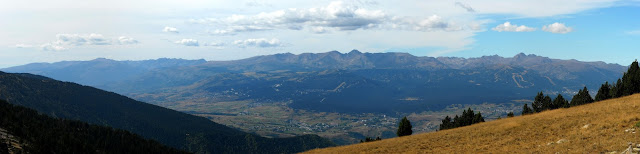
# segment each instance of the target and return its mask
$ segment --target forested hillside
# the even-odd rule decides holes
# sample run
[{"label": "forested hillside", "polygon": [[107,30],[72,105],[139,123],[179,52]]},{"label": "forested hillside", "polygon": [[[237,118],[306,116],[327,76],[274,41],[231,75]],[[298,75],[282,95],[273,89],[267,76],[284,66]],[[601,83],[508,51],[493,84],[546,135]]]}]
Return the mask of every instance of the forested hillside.
[{"label": "forested hillside", "polygon": [[266,138],[247,133],[212,122],[208,119],[187,114],[134,100],[114,93],[100,90],[95,88],[68,82],[61,82],[40,76],[28,74],[13,74],[0,72],[0,98],[14,104],[34,109],[42,113],[58,118],[84,121],[93,124],[108,126],[133,132],[146,138],[156,140],[166,145],[191,152],[200,153],[222,153],[226,152],[243,153],[259,152],[264,153],[292,153],[322,147],[333,146],[331,142],[315,135],[307,135],[289,138]]},{"label": "forested hillside", "polygon": [[[137,135],[123,130],[102,126],[95,125],[73,120],[57,119],[41,114],[34,110],[10,104],[3,100],[0,100],[0,128],[4,129],[18,139],[21,144],[21,151],[11,151],[18,153],[22,152],[29,153],[154,153],[158,154],[165,153],[187,153],[161,144],[155,141],[144,139]],[[0,146],[0,153],[9,151],[7,142],[2,142]]]}]

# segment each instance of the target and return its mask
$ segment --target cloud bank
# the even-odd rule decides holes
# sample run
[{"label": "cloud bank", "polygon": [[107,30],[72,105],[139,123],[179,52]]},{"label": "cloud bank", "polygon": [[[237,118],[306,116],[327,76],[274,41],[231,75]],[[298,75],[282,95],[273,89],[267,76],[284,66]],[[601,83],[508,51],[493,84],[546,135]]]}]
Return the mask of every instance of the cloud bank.
[{"label": "cloud bank", "polygon": [[174,43],[186,46],[196,46],[194,47],[200,46],[198,40],[192,39],[183,39],[181,40],[175,41]]},{"label": "cloud bank", "polygon": [[307,29],[314,33],[325,33],[333,31],[352,31],[366,29],[388,29],[407,30],[422,31],[445,30],[462,30],[461,26],[457,26],[437,15],[433,15],[425,18],[396,16],[381,10],[363,8],[355,5],[345,3],[341,1],[335,1],[324,7],[309,8],[307,9],[293,8],[269,12],[263,12],[256,15],[232,15],[225,18],[215,18],[193,19],[189,21],[195,23],[204,24],[220,28],[208,31],[207,33],[217,35],[233,35],[237,33],[244,32],[262,31],[279,29],[288,30],[300,30]]},{"label": "cloud bank", "polygon": [[264,38],[256,38],[258,39],[254,39],[238,40],[234,41],[233,44],[237,45],[237,46],[242,48],[249,47],[257,47],[261,48],[276,47],[282,46],[281,41],[275,38],[269,39],[271,40]]}]

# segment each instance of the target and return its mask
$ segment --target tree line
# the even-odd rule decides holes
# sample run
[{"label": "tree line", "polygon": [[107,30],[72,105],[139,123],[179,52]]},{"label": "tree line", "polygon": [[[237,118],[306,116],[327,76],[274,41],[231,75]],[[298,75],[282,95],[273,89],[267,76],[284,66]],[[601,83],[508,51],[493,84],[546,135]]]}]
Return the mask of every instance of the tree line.
[{"label": "tree line", "polygon": [[627,71],[623,74],[622,78],[620,78],[615,82],[611,84],[607,82],[601,85],[594,99],[591,96],[586,86],[573,96],[570,102],[564,99],[564,97],[560,94],[552,101],[548,95],[544,95],[543,92],[539,92],[532,103],[530,108],[528,104],[524,104],[522,111],[522,115],[532,114],[534,113],[561,108],[567,108],[580,105],[592,103],[596,101],[600,101],[608,99],[621,97],[631,95],[636,93],[640,93],[640,67],[636,59],[629,67]]},{"label": "tree line", "polygon": [[448,116],[447,116],[442,120],[442,124],[440,124],[440,126],[439,130],[443,130],[455,128],[465,126],[471,125],[476,123],[485,122],[485,121],[480,112],[476,113],[474,113],[474,111],[469,108],[466,110],[464,110],[461,116],[456,115],[453,119]]}]

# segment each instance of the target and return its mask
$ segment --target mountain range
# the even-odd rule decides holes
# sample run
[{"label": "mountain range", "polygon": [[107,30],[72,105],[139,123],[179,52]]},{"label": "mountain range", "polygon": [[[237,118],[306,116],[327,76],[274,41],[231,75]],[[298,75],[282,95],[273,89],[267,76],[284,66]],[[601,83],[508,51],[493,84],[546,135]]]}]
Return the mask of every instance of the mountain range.
[{"label": "mountain range", "polygon": [[291,108],[319,111],[349,113],[401,113],[437,110],[451,104],[503,103],[530,98],[540,91],[553,95],[560,94],[571,96],[579,89],[585,86],[591,89],[596,88],[604,81],[613,81],[621,76],[626,67],[616,64],[609,64],[602,62],[585,62],[574,60],[563,60],[521,53],[512,57],[486,56],[474,58],[440,57],[420,57],[405,53],[364,53],[354,50],[348,53],[333,51],[324,53],[282,54],[259,56],[245,59],[228,61],[217,61],[166,59],[139,61],[117,61],[105,59],[66,62],[30,64],[2,69],[8,72],[17,72],[38,74],[60,80],[74,82],[116,92],[139,100],[165,106],[174,102],[195,100],[213,102],[243,100],[256,100],[260,102],[289,102]]}]

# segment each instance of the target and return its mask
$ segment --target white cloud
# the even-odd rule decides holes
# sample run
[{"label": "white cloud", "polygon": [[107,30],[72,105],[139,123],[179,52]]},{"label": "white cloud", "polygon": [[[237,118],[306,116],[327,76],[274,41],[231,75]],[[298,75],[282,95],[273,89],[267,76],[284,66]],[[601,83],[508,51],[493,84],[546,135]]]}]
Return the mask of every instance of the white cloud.
[{"label": "white cloud", "polygon": [[178,33],[179,33],[178,29],[174,27],[163,27],[165,28],[161,31],[165,32]]},{"label": "white cloud", "polygon": [[206,46],[219,47],[225,46],[227,44],[220,42],[212,42],[208,43],[203,43],[203,46]]},{"label": "white cloud", "polygon": [[543,30],[548,32],[555,33],[563,34],[568,33],[573,31],[573,28],[565,26],[563,23],[559,23],[558,22],[548,25],[546,25],[542,28]]},{"label": "white cloud", "polygon": [[[99,46],[118,45],[122,45],[135,44],[139,42],[131,37],[125,36],[121,36],[117,38],[109,38],[105,37],[101,34],[90,33],[92,34],[56,34],[56,40],[51,42],[40,44],[40,49],[47,51],[60,51],[69,49],[74,47],[81,46]],[[33,47],[33,45],[21,44],[16,44],[16,48],[26,48]]]},{"label": "white cloud", "polygon": [[33,47],[33,45],[25,44],[17,44],[13,47],[18,48],[29,48]]},{"label": "white cloud", "polygon": [[436,30],[455,31],[463,30],[463,27],[455,25],[450,22],[444,21],[441,16],[435,15],[433,15],[427,18],[421,19],[420,19],[404,17],[396,17],[393,19],[394,23],[392,27],[394,29],[410,30],[419,31],[432,31]]},{"label": "white cloud", "polygon": [[67,50],[67,48],[63,47],[63,46],[51,43],[46,43],[42,45],[41,44],[40,48],[45,51],[58,51]]},{"label": "white cloud", "polygon": [[242,48],[247,47],[258,47],[262,48],[271,47],[275,47],[282,46],[281,41],[275,38],[274,38],[270,40],[265,38],[257,38],[259,39],[255,39],[237,40],[232,43]]},{"label": "white cloud", "polygon": [[247,32],[260,31],[271,30],[271,28],[268,28],[256,26],[232,26],[230,27],[222,30],[220,29],[212,31],[207,31],[208,34],[215,35],[234,35],[238,33],[239,32]]},{"label": "white cloud", "polygon": [[314,33],[319,34],[328,33],[330,31],[329,28],[323,27],[311,27],[310,30]]},{"label": "white cloud", "polygon": [[475,12],[475,8],[474,10],[470,5],[462,3],[463,2],[456,2],[455,5],[460,7],[466,10],[468,11],[466,12]]},{"label": "white cloud", "polygon": [[175,41],[174,43],[183,45],[188,46],[199,46],[199,44],[198,40],[192,39],[183,39],[181,40]]},{"label": "white cloud", "polygon": [[535,28],[528,27],[524,25],[520,25],[520,26],[513,24],[510,23],[510,22],[506,22],[504,23],[499,25],[491,29],[495,31],[501,32],[505,31],[506,32],[528,32],[535,31]]},{"label": "white cloud", "polygon": [[194,23],[207,24],[211,26],[223,28],[210,31],[207,33],[217,35],[233,35],[239,32],[247,32],[279,29],[290,30],[298,30],[307,29],[312,32],[317,33],[325,33],[331,30],[348,31],[363,29],[395,29],[424,31],[441,30],[446,30],[450,31],[457,30],[461,30],[462,26],[456,26],[448,21],[443,20],[439,15],[433,15],[425,18],[415,17],[404,17],[391,15],[382,10],[375,10],[363,8],[358,6],[339,1],[335,1],[324,7],[320,7],[305,9],[293,8],[269,12],[264,12],[254,15],[232,15],[225,18],[217,18],[193,19],[189,21]]},{"label": "white cloud", "polygon": [[119,44],[123,45],[132,44],[137,44],[138,42],[138,41],[130,37],[124,36],[120,36],[118,39]]},{"label": "white cloud", "polygon": [[57,40],[53,42],[54,44],[61,45],[72,45],[76,46],[87,45],[110,45],[111,41],[107,39],[101,34],[98,34],[92,33],[87,35],[85,34],[57,34],[56,36]]}]

